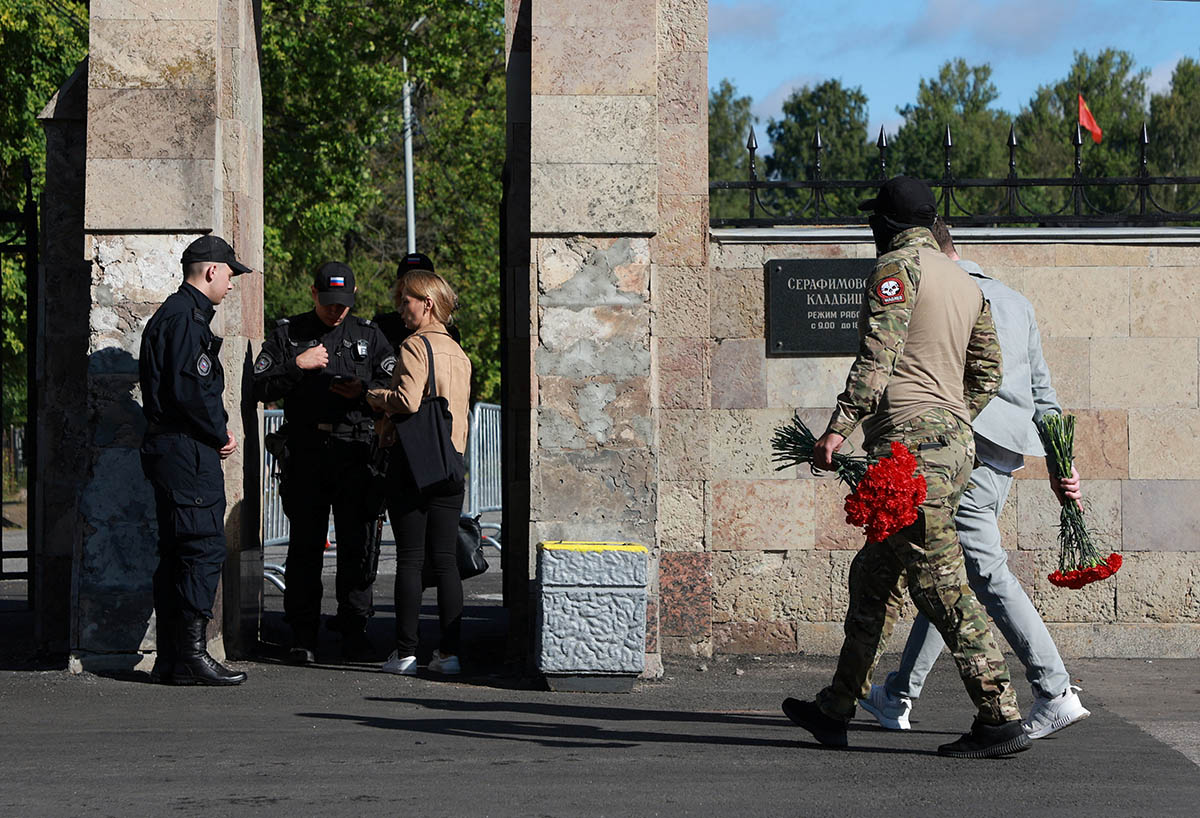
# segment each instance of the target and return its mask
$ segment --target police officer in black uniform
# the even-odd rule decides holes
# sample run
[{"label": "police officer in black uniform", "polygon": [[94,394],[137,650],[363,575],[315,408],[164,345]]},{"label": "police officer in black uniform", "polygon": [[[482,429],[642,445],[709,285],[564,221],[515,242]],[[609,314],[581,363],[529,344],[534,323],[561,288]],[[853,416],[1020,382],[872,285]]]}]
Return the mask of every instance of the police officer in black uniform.
[{"label": "police officer in black uniform", "polygon": [[182,685],[236,685],[245,681],[246,674],[230,670],[211,657],[206,650],[206,633],[226,552],[224,529],[225,507],[224,478],[220,461],[234,453],[237,443],[227,429],[228,417],[222,402],[224,375],[219,356],[222,341],[209,327],[217,306],[233,287],[232,277],[251,270],[236,259],[233,249],[222,238],[210,234],[193,241],[182,254],[184,282],[155,313],[143,331],[139,362],[143,409],[148,425],[141,451],[143,470],[155,490],[159,563],[152,580],[158,652],[151,674],[152,681]]},{"label": "police officer in black uniform", "polygon": [[365,631],[372,608],[372,588],[379,556],[375,522],[379,508],[371,508],[373,416],[365,400],[366,389],[389,386],[395,359],[390,343],[374,322],[348,314],[355,301],[354,273],[346,264],[330,261],[318,268],[311,291],[315,309],[280,321],[264,344],[254,366],[253,386],[256,400],[267,402],[284,399],[286,450],[283,460],[282,500],[290,525],[284,609],[295,639],[288,655],[297,663],[315,662],[322,595],[321,573],[331,505],[333,510],[337,541],[336,595],[338,604],[336,627],[343,634],[343,656],[356,661],[376,658]]},{"label": "police officer in black uniform", "polygon": [[[410,335],[412,331],[408,329],[400,315],[397,311],[376,313],[373,320],[386,336],[394,350],[398,350],[402,341]],[[397,282],[408,270],[422,270],[430,272],[435,272],[433,263],[429,257],[419,252],[414,252],[405,256],[398,265],[396,277]],[[461,338],[457,326],[451,325],[446,328],[448,333],[456,343],[461,343]]]}]

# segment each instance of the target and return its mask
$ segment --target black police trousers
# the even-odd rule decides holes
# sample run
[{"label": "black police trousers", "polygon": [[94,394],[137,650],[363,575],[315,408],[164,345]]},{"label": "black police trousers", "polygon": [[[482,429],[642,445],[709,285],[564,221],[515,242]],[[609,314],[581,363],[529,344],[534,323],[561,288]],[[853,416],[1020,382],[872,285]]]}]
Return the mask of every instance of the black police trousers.
[{"label": "black police trousers", "polygon": [[281,502],[291,525],[286,567],[285,618],[296,632],[311,635],[319,625],[323,589],[321,575],[331,507],[333,512],[337,543],[336,588],[339,626],[343,629],[362,626],[373,612],[372,589],[378,562],[378,544],[374,537],[379,508],[371,508],[370,442],[344,440],[321,433],[289,436]]},{"label": "black police trousers", "polygon": [[224,477],[217,450],[199,442],[184,433],[161,433],[147,436],[141,448],[141,459],[144,473],[153,486],[156,506],[159,562],[153,577],[153,596],[158,626],[162,630],[181,616],[212,618],[212,609],[226,552],[224,525],[225,507]]}]

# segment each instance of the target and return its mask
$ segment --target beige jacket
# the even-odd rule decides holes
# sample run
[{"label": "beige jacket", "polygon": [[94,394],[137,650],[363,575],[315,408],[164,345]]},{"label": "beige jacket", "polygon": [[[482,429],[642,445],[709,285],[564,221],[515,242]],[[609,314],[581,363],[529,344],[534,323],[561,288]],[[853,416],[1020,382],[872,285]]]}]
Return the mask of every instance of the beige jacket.
[{"label": "beige jacket", "polygon": [[[422,399],[427,396],[428,365],[426,348],[421,336],[427,337],[434,352],[435,383],[438,396],[447,398],[452,418],[452,442],[457,451],[465,453],[468,434],[471,362],[461,348],[446,332],[445,326],[436,322],[410,335],[403,341],[397,351],[397,360],[390,387],[386,389],[370,389],[367,397],[374,408],[381,408],[388,414],[412,414],[419,409]],[[376,430],[385,446],[391,446],[395,440],[394,427],[388,418],[376,422]]]}]

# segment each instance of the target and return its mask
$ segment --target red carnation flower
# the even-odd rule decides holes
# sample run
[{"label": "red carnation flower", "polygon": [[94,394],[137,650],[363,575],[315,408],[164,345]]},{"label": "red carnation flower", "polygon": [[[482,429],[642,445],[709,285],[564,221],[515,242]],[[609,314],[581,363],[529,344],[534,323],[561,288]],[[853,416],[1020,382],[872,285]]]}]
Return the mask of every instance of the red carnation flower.
[{"label": "red carnation flower", "polygon": [[863,526],[868,542],[880,542],[916,521],[919,507],[925,501],[927,488],[923,475],[916,474],[917,460],[902,443],[891,442],[891,453],[868,467],[866,474],[845,501],[846,520],[850,525]]}]

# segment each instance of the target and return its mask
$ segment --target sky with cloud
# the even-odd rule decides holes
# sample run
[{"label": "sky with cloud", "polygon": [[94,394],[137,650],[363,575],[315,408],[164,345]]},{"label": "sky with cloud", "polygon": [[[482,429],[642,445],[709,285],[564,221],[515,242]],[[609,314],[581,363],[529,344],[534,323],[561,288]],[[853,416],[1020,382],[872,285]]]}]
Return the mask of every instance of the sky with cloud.
[{"label": "sky with cloud", "polygon": [[1150,90],[1168,88],[1172,68],[1182,56],[1200,59],[1200,3],[1187,0],[879,0],[709,0],[709,85],[713,88],[725,77],[754,101],[760,143],[765,143],[766,120],[779,117],[783,100],[796,88],[837,77],[846,86],[861,86],[869,99],[870,134],[877,134],[881,124],[890,135],[902,121],[896,109],[915,100],[919,79],[934,76],[944,62],[962,56],[969,64],[990,63],[999,96],[996,105],[1015,114],[1040,85],[1053,83],[1066,76],[1077,50],[1093,54],[1108,46],[1130,51],[1139,67],[1150,69]]}]

